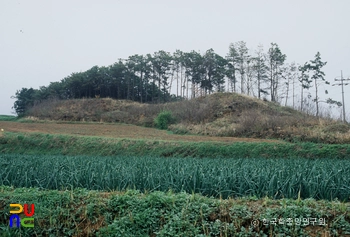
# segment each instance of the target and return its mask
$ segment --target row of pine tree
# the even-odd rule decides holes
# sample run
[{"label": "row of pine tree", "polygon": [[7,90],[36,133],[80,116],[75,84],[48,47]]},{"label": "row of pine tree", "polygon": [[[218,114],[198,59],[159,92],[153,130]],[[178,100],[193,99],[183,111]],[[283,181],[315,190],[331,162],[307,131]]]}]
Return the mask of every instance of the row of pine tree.
[{"label": "row of pine tree", "polygon": [[[24,115],[27,109],[37,103],[52,98],[58,99],[103,98],[107,97],[137,101],[143,103],[159,103],[207,95],[216,92],[235,92],[249,95],[259,98],[265,98],[277,102],[296,107],[296,101],[301,102],[299,108],[303,109],[304,94],[311,86],[315,87],[316,93],[313,97],[317,108],[316,116],[319,112],[319,83],[326,83],[322,67],[327,63],[321,61],[320,53],[315,54],[315,58],[299,67],[296,63],[286,64],[286,57],[276,43],[271,43],[269,49],[265,52],[262,45],[258,46],[256,50],[249,50],[244,41],[229,44],[229,50],[226,56],[221,56],[210,49],[203,54],[195,51],[185,52],[178,50],[172,54],[161,50],[152,54],[142,55],[133,55],[125,59],[120,59],[112,65],[99,67],[95,66],[84,72],[75,72],[58,82],[52,82],[47,86],[43,86],[38,89],[24,88],[16,92],[14,107],[18,115]],[[296,100],[297,93],[299,98]]]}]

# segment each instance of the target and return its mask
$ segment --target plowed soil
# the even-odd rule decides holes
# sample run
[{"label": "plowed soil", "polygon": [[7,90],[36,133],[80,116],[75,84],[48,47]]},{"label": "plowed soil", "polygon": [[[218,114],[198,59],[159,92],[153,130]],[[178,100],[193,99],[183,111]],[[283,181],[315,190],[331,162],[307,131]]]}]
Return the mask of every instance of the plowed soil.
[{"label": "plowed soil", "polygon": [[164,130],[160,130],[156,129],[124,124],[114,124],[92,123],[50,123],[24,123],[4,121],[0,121],[0,129],[4,129],[5,132],[37,133],[54,134],[65,134],[70,135],[110,137],[125,139],[140,139],[172,141],[176,140],[177,141],[205,142],[224,142],[228,143],[237,142],[281,142],[281,141],[262,139],[228,137],[211,137],[205,136],[183,135],[170,134],[170,133]]}]

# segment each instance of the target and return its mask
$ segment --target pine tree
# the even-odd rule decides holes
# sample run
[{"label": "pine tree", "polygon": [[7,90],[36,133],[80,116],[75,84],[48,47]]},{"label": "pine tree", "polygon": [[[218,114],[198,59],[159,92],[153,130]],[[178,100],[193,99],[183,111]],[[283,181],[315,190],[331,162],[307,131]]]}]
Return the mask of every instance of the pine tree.
[{"label": "pine tree", "polygon": [[268,61],[269,71],[270,89],[271,101],[277,101],[278,91],[280,83],[281,72],[283,64],[286,59],[286,55],[282,53],[279,47],[276,43],[271,43],[271,47],[268,51]]},{"label": "pine tree", "polygon": [[321,70],[327,63],[328,62],[323,62],[321,61],[321,57],[319,52],[317,52],[315,56],[315,59],[310,61],[310,65],[309,63],[308,66],[309,70],[313,73],[311,77],[312,80],[314,80],[315,89],[315,93],[316,93],[314,101],[316,104],[316,115],[318,118],[319,114],[319,95],[318,97],[319,91],[319,85],[322,83],[330,84],[329,82],[325,80],[325,73]]}]

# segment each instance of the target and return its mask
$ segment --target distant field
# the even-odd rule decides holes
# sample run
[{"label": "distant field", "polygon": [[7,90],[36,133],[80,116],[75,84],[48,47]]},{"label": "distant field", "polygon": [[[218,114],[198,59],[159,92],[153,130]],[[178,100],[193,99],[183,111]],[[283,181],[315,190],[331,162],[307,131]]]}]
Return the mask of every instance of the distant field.
[{"label": "distant field", "polygon": [[16,116],[8,115],[0,115],[0,121],[14,121],[18,118]]}]

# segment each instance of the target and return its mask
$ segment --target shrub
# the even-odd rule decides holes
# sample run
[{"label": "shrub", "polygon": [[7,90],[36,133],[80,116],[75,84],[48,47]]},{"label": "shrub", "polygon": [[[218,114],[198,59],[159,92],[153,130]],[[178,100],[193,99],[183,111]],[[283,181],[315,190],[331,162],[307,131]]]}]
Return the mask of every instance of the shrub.
[{"label": "shrub", "polygon": [[170,111],[163,111],[158,114],[159,115],[155,118],[154,122],[157,128],[162,129],[167,129],[169,125],[175,122],[175,120]]}]

